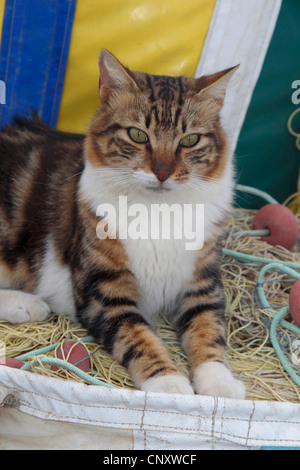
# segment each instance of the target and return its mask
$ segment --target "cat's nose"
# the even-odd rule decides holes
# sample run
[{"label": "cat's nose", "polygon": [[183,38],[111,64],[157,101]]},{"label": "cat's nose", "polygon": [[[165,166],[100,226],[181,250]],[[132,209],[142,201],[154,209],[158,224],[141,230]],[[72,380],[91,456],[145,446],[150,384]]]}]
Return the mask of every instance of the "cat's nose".
[{"label": "cat's nose", "polygon": [[170,166],[169,166],[159,163],[157,163],[152,169],[153,172],[156,176],[160,182],[162,182],[166,181],[173,172],[175,170]]},{"label": "cat's nose", "polygon": [[155,174],[161,183],[162,182],[163,182],[170,176],[171,172],[167,171],[159,170],[161,171],[156,171]]}]

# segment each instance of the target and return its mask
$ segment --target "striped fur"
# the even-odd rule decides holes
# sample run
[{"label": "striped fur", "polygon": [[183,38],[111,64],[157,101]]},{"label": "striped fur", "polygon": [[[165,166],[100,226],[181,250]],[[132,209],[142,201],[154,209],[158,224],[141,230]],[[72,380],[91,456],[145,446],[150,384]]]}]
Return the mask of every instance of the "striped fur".
[{"label": "striped fur", "polygon": [[[99,59],[101,104],[91,122],[86,136],[51,130],[36,117],[32,120],[16,119],[15,124],[2,130],[0,136],[0,319],[13,322],[44,320],[51,311],[78,321],[130,372],[137,387],[147,391],[183,393],[199,393],[244,398],[244,386],[232,377],[225,360],[225,303],[220,271],[220,239],[232,196],[232,164],[227,154],[226,138],[218,116],[224,100],[226,86],[233,69],[198,79],[183,77],[163,77],[128,71],[105,49]],[[166,240],[107,238],[102,240],[96,236],[99,204],[108,203],[116,207],[119,196],[126,196],[130,204],[142,203],[149,208],[154,203],[205,204],[204,247],[197,251],[186,251],[183,240]],[[190,361],[192,383],[178,371],[153,329],[154,317],[162,310],[167,313],[176,327]],[[142,144],[132,141],[129,132],[130,127],[139,129],[148,136]],[[181,145],[183,137],[196,133],[200,135],[199,141],[191,148]],[[122,228],[119,221],[118,233]]]}]

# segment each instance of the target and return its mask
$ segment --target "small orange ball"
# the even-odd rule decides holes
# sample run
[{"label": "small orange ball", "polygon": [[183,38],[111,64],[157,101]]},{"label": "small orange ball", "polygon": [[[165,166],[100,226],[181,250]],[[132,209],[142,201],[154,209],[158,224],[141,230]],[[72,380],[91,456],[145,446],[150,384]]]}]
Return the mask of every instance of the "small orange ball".
[{"label": "small orange ball", "polygon": [[290,292],[289,299],[289,306],[291,315],[297,326],[300,327],[300,280],[299,278],[294,284]]},{"label": "small orange ball", "polygon": [[24,364],[24,362],[15,358],[5,357],[1,357],[0,360],[0,365],[9,367],[14,368],[20,369]]},{"label": "small orange ball", "polygon": [[[57,347],[55,351],[55,358],[62,359],[74,365],[80,369],[84,372],[89,372],[90,368],[90,362],[89,353],[87,349],[86,349],[84,345],[78,342],[69,340],[71,341],[66,341]],[[53,366],[53,370],[57,370],[60,369],[56,366]]]},{"label": "small orange ball", "polygon": [[280,204],[267,204],[258,211],[254,219],[253,226],[254,229],[269,229],[271,234],[260,237],[263,240],[267,242],[271,245],[279,245],[288,249],[291,249],[295,244],[298,238],[299,229],[298,226],[298,220],[290,209]]}]

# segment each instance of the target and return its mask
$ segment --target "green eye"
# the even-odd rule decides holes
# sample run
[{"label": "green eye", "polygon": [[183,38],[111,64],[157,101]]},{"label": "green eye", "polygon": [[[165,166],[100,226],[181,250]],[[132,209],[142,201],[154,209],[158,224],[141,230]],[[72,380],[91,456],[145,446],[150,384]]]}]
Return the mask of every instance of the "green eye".
[{"label": "green eye", "polygon": [[129,136],[134,142],[139,143],[145,143],[148,141],[148,137],[146,133],[136,128],[130,128],[128,131]]},{"label": "green eye", "polygon": [[192,134],[190,135],[189,135],[180,140],[180,145],[184,147],[192,147],[196,145],[199,141],[200,139],[200,135],[198,134]]}]

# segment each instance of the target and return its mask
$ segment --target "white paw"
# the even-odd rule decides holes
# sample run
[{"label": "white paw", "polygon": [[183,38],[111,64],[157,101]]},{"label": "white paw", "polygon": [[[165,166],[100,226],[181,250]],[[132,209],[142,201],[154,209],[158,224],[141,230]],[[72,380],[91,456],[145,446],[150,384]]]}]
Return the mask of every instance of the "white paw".
[{"label": "white paw", "polygon": [[18,323],[40,321],[46,320],[50,313],[50,309],[48,305],[36,295],[26,293],[19,291],[13,291],[1,291],[2,297],[1,295],[0,315],[0,319],[13,323]]},{"label": "white paw", "polygon": [[234,378],[229,369],[224,365],[218,362],[206,362],[195,369],[193,381],[195,390],[199,395],[206,395],[210,396],[231,398],[240,399],[246,399],[246,390],[244,384],[240,381]]},{"label": "white paw", "polygon": [[141,390],[146,391],[161,393],[188,394],[194,394],[194,391],[190,384],[189,380],[185,377],[180,375],[173,375],[169,374],[164,376],[154,377],[147,380],[140,386]]}]

